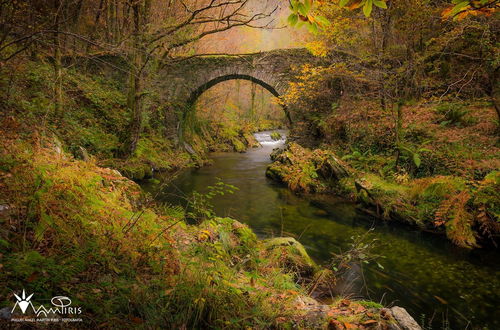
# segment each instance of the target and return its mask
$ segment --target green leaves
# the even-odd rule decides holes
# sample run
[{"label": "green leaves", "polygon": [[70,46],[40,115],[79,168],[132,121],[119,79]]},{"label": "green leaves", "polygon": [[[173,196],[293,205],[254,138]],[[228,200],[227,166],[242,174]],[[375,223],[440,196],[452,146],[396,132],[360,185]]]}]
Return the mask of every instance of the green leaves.
[{"label": "green leaves", "polygon": [[288,24],[292,27],[300,27],[304,24],[307,24],[307,27],[310,32],[315,34],[319,32],[319,30],[331,25],[330,21],[325,17],[320,15],[316,16],[311,13],[313,9],[313,0],[306,0],[300,1],[296,0],[292,0],[290,3],[290,10],[293,12],[287,17]]},{"label": "green leaves", "polygon": [[306,0],[304,3],[304,7],[306,11],[306,14],[311,10],[312,6],[312,0]]},{"label": "green leaves", "polygon": [[383,9],[387,9],[387,5],[385,1],[379,0],[374,0],[373,3],[376,6]]},{"label": "green leaves", "polygon": [[470,5],[470,1],[466,0],[467,1],[459,0],[453,0],[452,3],[456,4],[452,9],[450,14],[453,16],[454,16],[464,9],[466,7]]},{"label": "green leaves", "polygon": [[388,9],[387,5],[386,0],[359,0],[353,1],[353,3],[349,5],[350,1],[351,0],[340,0],[339,2],[339,6],[341,7],[345,7],[347,6],[352,10],[362,7],[363,13],[366,17],[370,17],[371,14],[373,10],[373,6],[376,5],[374,6],[384,9]]},{"label": "green leaves", "polygon": [[315,22],[311,23],[307,26],[307,27],[309,31],[310,32],[314,34],[318,33],[319,29],[318,24]]},{"label": "green leaves", "polygon": [[326,17],[322,16],[316,16],[315,19],[320,25],[325,26],[330,26],[331,24],[331,23]]},{"label": "green leaves", "polygon": [[287,20],[290,26],[293,27],[297,24],[298,20],[298,15],[295,13],[291,13],[293,14],[290,14]]},{"label": "green leaves", "polygon": [[418,147],[411,146],[409,145],[399,144],[398,147],[400,151],[401,152],[406,155],[407,158],[411,158],[412,161],[414,165],[418,168],[420,167],[422,162],[421,157],[422,153],[426,152],[429,153],[433,152],[430,149],[423,147],[432,141],[426,141],[423,143]]},{"label": "green leaves", "polygon": [[414,163],[418,169],[419,166],[420,168],[421,162],[421,161],[420,157],[418,153],[414,153],[413,155],[413,159]]},{"label": "green leaves", "polygon": [[373,0],[366,0],[366,1],[363,7],[363,12],[366,17],[369,17],[371,14],[373,7]]}]

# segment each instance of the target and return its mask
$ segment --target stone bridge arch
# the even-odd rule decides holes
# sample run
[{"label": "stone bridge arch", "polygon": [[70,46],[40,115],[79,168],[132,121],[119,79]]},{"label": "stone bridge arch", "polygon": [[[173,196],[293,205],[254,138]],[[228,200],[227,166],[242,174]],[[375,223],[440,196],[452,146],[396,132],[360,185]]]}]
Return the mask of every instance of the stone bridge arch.
[{"label": "stone bridge arch", "polygon": [[[293,67],[306,63],[317,62],[317,58],[313,57],[306,49],[300,48],[284,49],[249,54],[227,55],[214,55],[185,57],[163,66],[159,72],[157,85],[163,91],[166,103],[175,109],[182,109],[187,112],[192,109],[198,97],[211,87],[221,82],[236,79],[249,80],[261,86],[277,97],[286,93],[290,81],[294,79]],[[288,111],[284,109],[290,123],[292,119]]]}]

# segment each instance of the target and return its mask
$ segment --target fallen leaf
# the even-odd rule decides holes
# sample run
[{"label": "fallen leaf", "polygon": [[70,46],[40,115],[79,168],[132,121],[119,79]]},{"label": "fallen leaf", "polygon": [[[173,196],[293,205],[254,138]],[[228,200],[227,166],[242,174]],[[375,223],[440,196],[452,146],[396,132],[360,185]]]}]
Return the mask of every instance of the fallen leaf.
[{"label": "fallen leaf", "polygon": [[333,319],[332,318],[329,322],[328,328],[331,329],[339,330],[343,330],[345,329],[344,325],[337,320]]},{"label": "fallen leaf", "polygon": [[438,296],[434,295],[434,296],[437,300],[443,304],[448,304],[448,302],[442,298]]},{"label": "fallen leaf", "polygon": [[144,322],[143,319],[139,318],[140,317],[130,316],[129,318],[133,323],[140,324]]},{"label": "fallen leaf", "polygon": [[33,282],[38,276],[39,275],[35,272],[36,273],[32,273],[27,279],[27,282]]}]

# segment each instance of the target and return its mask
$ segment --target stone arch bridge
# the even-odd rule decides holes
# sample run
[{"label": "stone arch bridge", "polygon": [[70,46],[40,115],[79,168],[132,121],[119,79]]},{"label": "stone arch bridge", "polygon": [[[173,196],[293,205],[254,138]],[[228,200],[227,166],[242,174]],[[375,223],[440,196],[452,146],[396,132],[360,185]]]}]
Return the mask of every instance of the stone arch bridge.
[{"label": "stone arch bridge", "polygon": [[[306,49],[297,48],[293,49],[282,49],[256,53],[236,55],[211,55],[182,58],[161,68],[159,72],[159,80],[156,85],[162,91],[167,103],[173,107],[190,110],[199,96],[205,91],[219,83],[227,80],[240,79],[249,80],[260,85],[275,96],[283,95],[287,90],[290,81],[294,80],[293,66],[309,63],[317,63],[319,59],[312,56]],[[289,121],[293,120],[288,111],[284,109]]]}]

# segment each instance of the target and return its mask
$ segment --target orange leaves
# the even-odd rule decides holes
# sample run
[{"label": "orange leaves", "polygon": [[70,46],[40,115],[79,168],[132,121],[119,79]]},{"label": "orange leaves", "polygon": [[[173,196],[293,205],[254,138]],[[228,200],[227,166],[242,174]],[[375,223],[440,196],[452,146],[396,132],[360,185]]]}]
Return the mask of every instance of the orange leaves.
[{"label": "orange leaves", "polygon": [[481,15],[490,16],[496,12],[500,7],[500,3],[496,0],[454,0],[452,5],[443,10],[441,14],[443,20],[451,18],[454,20],[461,20],[465,18],[470,15],[474,16]]},{"label": "orange leaves", "polygon": [[341,322],[334,319],[332,319],[329,321],[329,325],[328,328],[331,329],[344,329],[344,327],[342,323]]},{"label": "orange leaves", "polygon": [[377,322],[379,321],[373,320],[368,320],[361,323],[365,326],[373,326],[379,323]]},{"label": "orange leaves", "polygon": [[144,320],[138,317],[134,316],[129,316],[130,321],[131,321],[136,324],[140,324],[144,323]]},{"label": "orange leaves", "polygon": [[476,245],[476,237],[471,227],[472,223],[472,215],[469,213],[467,204],[471,197],[468,191],[464,190],[446,197],[441,203],[435,214],[435,219],[434,224],[437,226],[446,225],[446,232],[449,239],[450,239],[456,244],[463,247],[472,247]]},{"label": "orange leaves", "polygon": [[359,8],[364,5],[363,4],[364,1],[361,0],[355,1],[349,4],[347,7],[349,10],[354,10]]},{"label": "orange leaves", "polygon": [[326,314],[331,318],[329,321],[329,329],[340,329],[344,330],[349,329],[364,329],[373,328],[379,325],[381,321],[380,320],[384,316],[377,313],[368,312],[366,308],[357,302],[353,302],[347,299],[342,299],[336,307],[332,307],[331,310]]},{"label": "orange leaves", "polygon": [[449,220],[451,220],[460,215],[459,213],[463,211],[459,210],[464,208],[466,203],[469,201],[470,197],[469,193],[466,191],[462,191],[457,194],[450,196],[443,200],[441,204],[435,213],[435,218],[434,225],[439,226],[445,224]]}]

